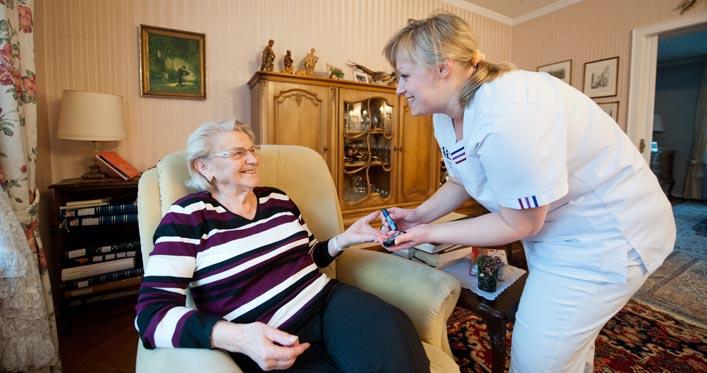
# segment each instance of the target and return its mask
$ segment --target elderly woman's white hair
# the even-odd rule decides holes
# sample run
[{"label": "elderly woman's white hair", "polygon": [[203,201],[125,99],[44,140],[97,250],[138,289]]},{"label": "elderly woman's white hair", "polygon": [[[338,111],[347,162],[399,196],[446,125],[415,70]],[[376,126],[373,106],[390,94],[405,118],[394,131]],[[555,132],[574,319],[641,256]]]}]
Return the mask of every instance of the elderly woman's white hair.
[{"label": "elderly woman's white hair", "polygon": [[234,118],[230,118],[219,122],[210,122],[202,123],[189,137],[187,141],[187,161],[190,178],[186,183],[187,186],[198,191],[214,191],[214,186],[211,180],[207,180],[196,168],[196,160],[208,158],[213,151],[212,147],[213,139],[222,134],[235,131],[245,133],[253,141],[255,141],[255,136],[249,125],[239,121]]}]

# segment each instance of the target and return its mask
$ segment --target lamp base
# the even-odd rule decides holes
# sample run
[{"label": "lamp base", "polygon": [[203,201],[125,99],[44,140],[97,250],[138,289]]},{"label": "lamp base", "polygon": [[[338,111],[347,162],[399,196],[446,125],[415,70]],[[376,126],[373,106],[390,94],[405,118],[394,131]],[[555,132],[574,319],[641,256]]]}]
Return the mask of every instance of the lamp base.
[{"label": "lamp base", "polygon": [[94,161],[88,168],[88,169],[80,178],[81,181],[104,181],[111,178],[110,176],[102,171],[100,167],[95,160]]}]

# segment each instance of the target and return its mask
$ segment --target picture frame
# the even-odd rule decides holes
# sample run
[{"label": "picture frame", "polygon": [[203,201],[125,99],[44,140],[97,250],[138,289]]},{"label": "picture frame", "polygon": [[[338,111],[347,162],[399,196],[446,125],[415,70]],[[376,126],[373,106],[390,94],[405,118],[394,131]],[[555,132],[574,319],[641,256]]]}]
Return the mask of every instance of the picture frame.
[{"label": "picture frame", "polygon": [[370,76],[362,72],[355,70],[353,70],[353,80],[359,83],[371,83],[370,78]]},{"label": "picture frame", "polygon": [[569,85],[571,85],[572,59],[544,65],[537,66],[537,72],[546,72],[551,75],[563,81]]},{"label": "picture frame", "polygon": [[583,90],[585,94],[591,98],[609,97],[616,96],[617,92],[619,57],[615,57],[592,61],[588,62],[584,64],[584,79]]},{"label": "picture frame", "polygon": [[152,97],[206,100],[205,34],[195,32],[178,30],[140,24],[140,60],[141,96]]},{"label": "picture frame", "polygon": [[609,115],[611,116],[614,121],[618,122],[619,101],[611,101],[613,102],[597,103],[597,105]]}]

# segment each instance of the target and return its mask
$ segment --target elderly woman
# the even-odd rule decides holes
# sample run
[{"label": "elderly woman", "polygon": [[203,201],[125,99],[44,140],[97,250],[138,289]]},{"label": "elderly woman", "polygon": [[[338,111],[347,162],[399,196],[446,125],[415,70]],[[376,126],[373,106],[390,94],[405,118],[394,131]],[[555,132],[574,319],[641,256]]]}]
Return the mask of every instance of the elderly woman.
[{"label": "elderly woman", "polygon": [[[374,212],[356,222],[343,233],[325,241],[318,241],[308,229],[295,203],[282,190],[258,186],[258,154],[250,127],[233,120],[220,123],[205,123],[188,138],[187,147],[191,186],[199,190],[176,201],[163,218],[154,236],[155,246],[148,264],[138,300],[136,324],[145,348],[168,347],[214,348],[227,350],[244,371],[284,369],[295,371],[369,372],[386,371],[422,372],[429,370],[429,363],[412,322],[402,311],[359,289],[336,281],[317,270],[328,265],[350,244],[384,240],[385,235],[367,224],[378,216]],[[196,308],[185,307],[185,292],[188,287],[193,297]]]}]

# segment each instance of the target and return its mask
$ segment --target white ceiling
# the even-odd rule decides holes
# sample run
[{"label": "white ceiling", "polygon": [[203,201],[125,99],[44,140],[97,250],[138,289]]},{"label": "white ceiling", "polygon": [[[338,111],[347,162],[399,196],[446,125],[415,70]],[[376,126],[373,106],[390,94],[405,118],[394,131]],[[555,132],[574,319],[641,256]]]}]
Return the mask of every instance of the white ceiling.
[{"label": "white ceiling", "polygon": [[476,13],[510,25],[515,25],[582,1],[584,0],[442,0],[448,3],[462,8],[470,10]]}]

